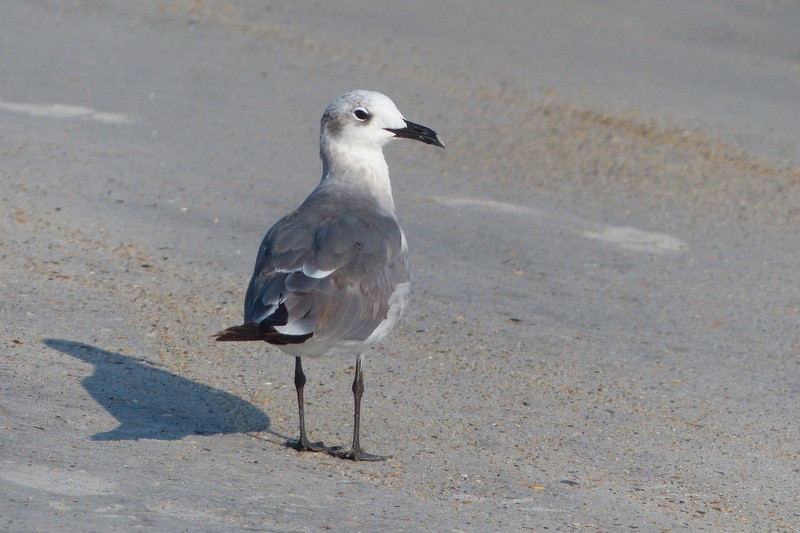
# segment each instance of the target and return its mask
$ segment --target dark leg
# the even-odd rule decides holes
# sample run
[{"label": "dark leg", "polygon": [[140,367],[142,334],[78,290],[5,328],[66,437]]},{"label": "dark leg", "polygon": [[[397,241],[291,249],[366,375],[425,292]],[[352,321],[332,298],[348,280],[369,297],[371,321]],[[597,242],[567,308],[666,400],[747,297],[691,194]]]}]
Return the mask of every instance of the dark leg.
[{"label": "dark leg", "polygon": [[326,449],[322,442],[310,442],[306,434],[304,414],[304,397],[303,392],[306,381],[306,377],[303,371],[300,357],[295,357],[295,377],[294,379],[297,395],[299,411],[299,417],[300,435],[298,441],[289,441],[289,446],[299,451],[312,451],[316,452],[325,451]]},{"label": "dark leg", "polygon": [[343,451],[337,448],[329,448],[328,452],[338,457],[358,461],[382,461],[392,457],[371,454],[364,452],[360,445],[360,415],[361,401],[364,390],[363,374],[362,369],[362,357],[360,354],[357,360],[354,380],[352,387],[355,408],[354,413],[354,429],[353,440],[351,449],[347,451]]}]

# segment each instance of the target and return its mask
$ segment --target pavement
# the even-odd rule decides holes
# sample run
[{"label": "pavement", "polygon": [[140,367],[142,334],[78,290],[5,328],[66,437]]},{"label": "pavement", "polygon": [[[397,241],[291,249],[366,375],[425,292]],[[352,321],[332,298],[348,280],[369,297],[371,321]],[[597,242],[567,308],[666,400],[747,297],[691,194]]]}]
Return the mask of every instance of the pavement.
[{"label": "pavement", "polygon": [[[795,1],[559,2],[342,2],[307,5],[282,1],[45,1],[5,2],[0,24],[0,320],[0,529],[8,531],[795,531],[800,529],[800,273],[800,49],[797,38],[800,12]],[[210,335],[240,320],[244,293],[263,232],[311,190],[319,180],[318,120],[330,99],[354,87],[387,93],[407,117],[439,131],[448,149],[398,142],[386,149],[399,217],[408,237],[415,275],[410,309],[393,334],[367,356],[361,441],[368,451],[395,456],[386,463],[354,463],[286,448],[297,424],[292,359],[267,346],[216,344]],[[351,434],[353,358],[304,361],[310,437],[345,446]]]}]

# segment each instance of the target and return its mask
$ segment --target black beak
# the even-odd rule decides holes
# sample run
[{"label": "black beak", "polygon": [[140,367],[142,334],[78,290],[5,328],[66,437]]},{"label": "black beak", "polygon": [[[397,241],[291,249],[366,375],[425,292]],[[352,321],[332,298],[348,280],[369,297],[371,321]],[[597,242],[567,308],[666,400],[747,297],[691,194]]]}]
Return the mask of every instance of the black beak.
[{"label": "black beak", "polygon": [[388,131],[394,133],[397,137],[413,139],[444,148],[443,144],[439,138],[436,132],[429,128],[409,121],[405,120],[406,128],[396,129],[384,128]]}]

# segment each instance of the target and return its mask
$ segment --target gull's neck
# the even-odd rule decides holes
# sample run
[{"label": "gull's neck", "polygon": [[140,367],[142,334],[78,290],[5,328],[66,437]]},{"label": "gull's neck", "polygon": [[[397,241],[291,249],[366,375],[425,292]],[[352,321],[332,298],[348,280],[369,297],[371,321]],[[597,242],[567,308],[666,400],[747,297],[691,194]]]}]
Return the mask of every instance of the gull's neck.
[{"label": "gull's neck", "polygon": [[323,164],[323,172],[320,187],[327,187],[331,186],[348,188],[352,190],[354,194],[360,194],[374,199],[380,207],[392,214],[395,212],[388,167],[381,148],[346,145],[346,144],[329,141],[321,143],[320,152]]}]

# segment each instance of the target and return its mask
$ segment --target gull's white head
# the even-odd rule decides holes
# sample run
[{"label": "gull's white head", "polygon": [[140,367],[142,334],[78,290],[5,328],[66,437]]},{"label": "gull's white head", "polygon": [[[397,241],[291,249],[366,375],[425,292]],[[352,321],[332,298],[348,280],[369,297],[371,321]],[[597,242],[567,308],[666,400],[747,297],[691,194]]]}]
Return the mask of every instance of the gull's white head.
[{"label": "gull's white head", "polygon": [[327,145],[333,145],[345,150],[372,150],[379,149],[390,140],[397,137],[410,138],[438,146],[444,147],[436,133],[429,128],[405,120],[391,99],[378,92],[363,90],[353,90],[338,97],[329,105],[322,117],[320,142],[323,158],[325,158]]}]

